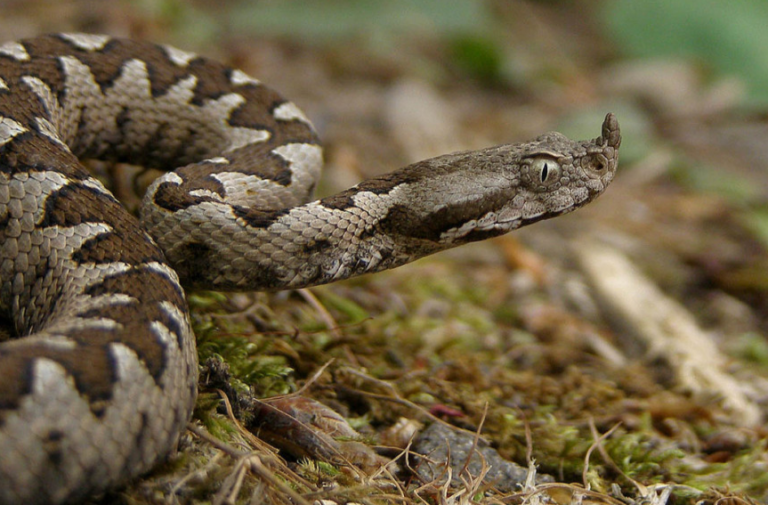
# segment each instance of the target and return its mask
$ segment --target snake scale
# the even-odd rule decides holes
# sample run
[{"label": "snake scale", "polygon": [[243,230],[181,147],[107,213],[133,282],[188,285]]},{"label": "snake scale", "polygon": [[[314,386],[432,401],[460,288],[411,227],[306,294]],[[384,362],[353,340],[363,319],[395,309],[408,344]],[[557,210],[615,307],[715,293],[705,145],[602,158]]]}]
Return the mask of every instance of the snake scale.
[{"label": "snake scale", "polygon": [[[182,287],[227,290],[273,290],[309,286],[391,268],[450,247],[503,234],[524,225],[572,211],[596,198],[614,178],[621,138],[616,118],[609,113],[596,140],[576,142],[552,132],[529,142],[453,154],[422,161],[321,200],[308,203],[320,172],[323,152],[307,117],[293,104],[244,73],[178,49],[99,35],[61,34],[2,44],[0,53],[0,306],[13,331],[0,345],[0,503],[72,503],[138,476],[168,455],[189,420],[196,395],[197,367],[194,338]],[[78,161],[86,158],[121,161],[166,170],[146,191],[138,220]]]}]

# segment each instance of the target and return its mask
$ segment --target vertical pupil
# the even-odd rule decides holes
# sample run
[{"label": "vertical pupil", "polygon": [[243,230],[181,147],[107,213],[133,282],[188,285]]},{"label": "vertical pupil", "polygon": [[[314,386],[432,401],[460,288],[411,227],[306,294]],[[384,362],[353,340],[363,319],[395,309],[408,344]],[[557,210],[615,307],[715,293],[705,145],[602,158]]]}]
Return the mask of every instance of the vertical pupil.
[{"label": "vertical pupil", "polygon": [[548,164],[545,162],[542,169],[541,174],[541,181],[544,182],[547,180],[548,172]]}]

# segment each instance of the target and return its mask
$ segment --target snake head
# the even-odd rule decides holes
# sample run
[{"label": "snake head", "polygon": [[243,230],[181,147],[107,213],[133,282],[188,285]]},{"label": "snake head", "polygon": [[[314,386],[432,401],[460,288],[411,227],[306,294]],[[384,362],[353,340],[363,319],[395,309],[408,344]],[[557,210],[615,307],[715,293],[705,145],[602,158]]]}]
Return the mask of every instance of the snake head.
[{"label": "snake head", "polygon": [[[621,138],[618,122],[613,114],[608,114],[603,123],[600,137],[587,141],[574,141],[559,133],[546,133],[527,143],[505,145],[481,151],[476,154],[466,154],[456,162],[477,167],[462,183],[466,193],[477,195],[474,199],[458,197],[453,205],[445,205],[422,221],[426,227],[441,228],[438,241],[446,248],[499,235],[529,224],[573,211],[592,201],[604,191],[615,175]],[[450,215],[452,220],[445,219],[443,215]]]},{"label": "snake head", "polygon": [[544,134],[526,145],[520,161],[520,184],[517,195],[509,205],[509,210],[521,219],[520,226],[573,211],[593,200],[602,193],[614,178],[618,162],[618,152],[621,142],[619,125],[615,116],[609,113],[603,122],[601,136],[589,141],[573,141],[561,134],[555,132]]}]

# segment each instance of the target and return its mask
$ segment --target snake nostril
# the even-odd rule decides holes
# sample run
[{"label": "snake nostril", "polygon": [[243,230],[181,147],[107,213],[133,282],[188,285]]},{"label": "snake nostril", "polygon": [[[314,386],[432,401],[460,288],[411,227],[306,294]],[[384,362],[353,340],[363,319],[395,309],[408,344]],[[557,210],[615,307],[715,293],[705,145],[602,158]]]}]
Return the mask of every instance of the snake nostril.
[{"label": "snake nostril", "polygon": [[601,172],[605,170],[609,165],[608,159],[601,154],[596,154],[589,163],[590,168],[596,172]]}]

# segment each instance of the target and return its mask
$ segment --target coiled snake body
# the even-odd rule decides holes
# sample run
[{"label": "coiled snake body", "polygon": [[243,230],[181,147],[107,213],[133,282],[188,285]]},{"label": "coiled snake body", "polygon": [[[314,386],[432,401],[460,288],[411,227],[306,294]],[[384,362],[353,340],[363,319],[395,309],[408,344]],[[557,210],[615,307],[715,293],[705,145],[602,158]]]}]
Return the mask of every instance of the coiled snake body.
[{"label": "coiled snake body", "polygon": [[[0,503],[59,503],[76,501],[144,472],[168,454],[190,417],[196,394],[197,366],[194,340],[182,286],[225,290],[281,289],[314,285],[389,268],[459,244],[495,236],[536,221],[574,210],[598,196],[614,176],[620,139],[617,120],[608,114],[598,139],[578,143],[552,132],[527,143],[448,155],[420,162],[319,201],[306,204],[318,177],[323,155],[310,123],[297,107],[246,74],[173,48],[95,35],[63,34],[0,45],[0,307],[17,332],[0,345]],[[156,180],[145,195],[139,223],[80,163],[77,158],[116,160],[169,170],[181,166]]]}]

